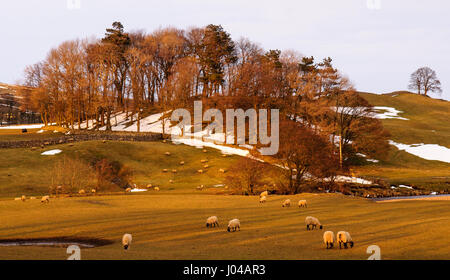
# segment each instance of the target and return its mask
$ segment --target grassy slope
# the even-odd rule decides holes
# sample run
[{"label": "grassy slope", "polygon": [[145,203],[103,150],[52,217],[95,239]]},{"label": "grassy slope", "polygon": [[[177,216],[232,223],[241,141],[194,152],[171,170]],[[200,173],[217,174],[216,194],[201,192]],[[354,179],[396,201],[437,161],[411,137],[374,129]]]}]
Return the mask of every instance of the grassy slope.
[{"label": "grassy slope", "polygon": [[[57,237],[100,238],[111,240],[113,244],[95,248],[81,250],[81,259],[367,259],[366,248],[374,244],[380,246],[382,259],[450,259],[450,203],[446,201],[409,201],[389,203],[377,203],[360,198],[355,198],[334,194],[308,194],[289,196],[295,202],[302,197],[309,201],[308,209],[294,207],[282,208],[281,203],[286,196],[270,196],[266,204],[258,204],[258,197],[191,194],[181,195],[167,195],[168,191],[158,193],[55,199],[48,204],[42,204],[38,201],[23,202],[8,200],[0,201],[0,211],[3,217],[0,226],[0,239]],[[322,240],[323,230],[306,231],[304,221],[307,214],[318,217],[326,230],[346,230],[350,232],[355,243],[355,248],[346,250],[326,250]],[[0,259],[64,259],[68,257],[65,248],[31,247],[1,247]],[[233,218],[240,218],[242,231],[235,233],[226,233],[226,223]],[[133,243],[129,251],[124,251],[121,245],[121,236],[127,232],[133,234]],[[220,228],[210,229],[205,228],[205,219],[211,215],[218,215]]]},{"label": "grassy slope", "polygon": [[[409,120],[388,119],[382,120],[384,126],[392,134],[391,139],[398,143],[411,144],[425,143],[426,144],[437,144],[450,148],[450,102],[425,97],[414,94],[403,92],[393,92],[395,93],[381,95],[366,93],[360,94],[365,98],[374,106],[384,106],[391,107],[404,112],[399,114],[402,117],[408,118]],[[369,164],[356,169],[359,175],[367,176],[380,177],[397,184],[408,184],[424,186],[436,190],[450,188],[450,164],[438,161],[429,161],[392,147],[392,150],[388,159],[377,164]]]},{"label": "grassy slope", "polygon": [[[81,159],[87,163],[96,158],[105,158],[118,161],[132,169],[134,173],[133,182],[140,186],[145,186],[150,183],[157,185],[164,189],[171,189],[175,191],[195,191],[195,187],[201,184],[209,186],[222,183],[226,175],[217,171],[221,168],[228,169],[234,162],[237,156],[222,157],[219,151],[212,149],[207,149],[208,153],[203,153],[202,150],[187,146],[158,142],[116,142],[112,141],[104,143],[100,141],[76,142],[73,147],[66,144],[53,146],[35,150],[27,149],[2,149],[0,164],[0,197],[10,197],[22,195],[41,195],[47,193],[51,182],[51,173],[55,160],[64,156]],[[42,151],[61,148],[62,153],[54,156],[41,156]],[[201,159],[208,159],[209,168],[205,174],[198,174],[197,170],[202,168]],[[176,174],[170,173],[171,169],[178,169]],[[162,169],[169,169],[169,173],[162,173]],[[179,165],[179,161],[186,161],[184,166]],[[170,156],[164,155],[166,151],[171,152]],[[169,183],[169,180],[174,180],[174,183]]]}]

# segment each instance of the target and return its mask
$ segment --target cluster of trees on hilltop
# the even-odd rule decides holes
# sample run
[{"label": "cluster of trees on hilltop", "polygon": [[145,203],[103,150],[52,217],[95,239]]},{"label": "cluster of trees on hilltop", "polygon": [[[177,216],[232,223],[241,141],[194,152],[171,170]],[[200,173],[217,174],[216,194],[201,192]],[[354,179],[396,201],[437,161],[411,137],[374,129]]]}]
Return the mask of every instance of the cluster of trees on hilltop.
[{"label": "cluster of trees on hilltop", "polygon": [[[126,33],[121,23],[115,22],[107,29],[104,38],[95,41],[77,40],[68,41],[51,50],[45,60],[25,68],[25,84],[36,89],[26,96],[30,106],[40,112],[45,124],[55,122],[62,126],[80,129],[83,121],[97,128],[104,126],[110,131],[113,114],[123,112],[138,122],[149,112],[191,107],[194,100],[202,100],[205,110],[210,107],[220,108],[280,108],[281,128],[280,159],[288,169],[311,173],[312,169],[325,170],[316,167],[331,160],[340,168],[347,167],[358,152],[379,158],[386,154],[388,148],[387,135],[378,119],[371,118],[372,106],[356,93],[348,79],[342,76],[328,57],[318,62],[312,57],[303,56],[294,51],[264,50],[256,44],[244,38],[235,41],[219,24],[187,30],[172,28],[160,29],[148,34],[142,31]],[[308,132],[308,137],[299,137],[298,133],[292,133],[292,125]],[[310,157],[306,157],[297,151],[311,146]],[[298,179],[291,184],[300,184],[302,180]],[[321,153],[331,157],[320,158]]]}]

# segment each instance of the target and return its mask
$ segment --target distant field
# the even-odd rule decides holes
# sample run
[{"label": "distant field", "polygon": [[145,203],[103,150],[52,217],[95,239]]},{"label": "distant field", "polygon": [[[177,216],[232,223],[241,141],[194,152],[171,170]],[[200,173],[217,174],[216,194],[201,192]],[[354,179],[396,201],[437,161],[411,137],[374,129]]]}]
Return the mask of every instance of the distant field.
[{"label": "distant field", "polygon": [[60,137],[63,133],[55,133],[52,131],[45,130],[45,131],[41,133],[36,133],[41,129],[28,129],[28,133],[22,133],[22,130],[18,129],[0,129],[0,142],[3,141],[19,141],[36,140],[47,139],[56,137]]},{"label": "distant field", "polygon": [[[106,239],[114,243],[105,246],[81,250],[81,259],[93,259],[356,259],[363,260],[369,257],[365,250],[371,245],[378,245],[381,249],[381,259],[450,259],[450,203],[446,201],[409,201],[386,203],[378,203],[360,198],[347,197],[336,194],[307,194],[292,196],[269,196],[267,204],[260,204],[255,196],[233,196],[194,194],[173,195],[170,191],[165,190],[157,193],[54,199],[48,204],[41,204],[38,200],[22,202],[9,199],[0,201],[2,220],[0,224],[0,239],[61,237]],[[323,230],[306,231],[304,220],[307,215],[318,217],[326,230],[338,231],[345,230],[351,232],[356,247],[347,250],[335,248],[327,251],[322,240]],[[0,259],[64,259],[68,257],[65,248],[33,247],[0,247]],[[308,208],[300,209],[294,205],[289,208],[281,208],[281,202],[288,197],[295,203],[301,198],[309,202]],[[239,218],[241,222],[241,232],[226,233],[226,225],[231,218]],[[124,233],[133,233],[133,242],[129,251],[124,251],[121,245],[121,238]],[[211,229],[205,227],[205,219],[212,214],[219,217],[220,227]]]},{"label": "distant field", "polygon": [[[56,160],[66,156],[72,158],[78,158],[87,163],[95,159],[105,158],[114,161],[118,161],[132,169],[134,173],[132,182],[140,186],[145,186],[150,183],[156,185],[165,190],[188,192],[195,192],[197,186],[202,184],[210,187],[214,185],[223,183],[227,173],[219,173],[220,168],[228,169],[238,157],[234,156],[223,157],[219,151],[207,148],[207,154],[201,149],[194,148],[189,146],[158,142],[127,142],[109,141],[105,143],[101,141],[76,142],[73,146],[67,144],[48,146],[43,149],[32,150],[27,148],[1,149],[0,170],[0,197],[11,197],[24,195],[42,195],[48,193],[48,189],[51,184],[51,172]],[[53,149],[61,149],[63,153],[53,156],[42,156],[41,152]],[[203,169],[201,159],[208,159],[209,167],[204,174],[196,173],[198,169]],[[169,169],[168,173],[163,173],[162,169]],[[171,169],[176,169],[178,173],[171,173]],[[170,157],[165,155],[166,151],[171,153]],[[185,161],[185,165],[180,165],[179,161]],[[118,188],[117,191],[124,191]],[[168,182],[173,179],[173,183]]]},{"label": "distant field", "polygon": [[[360,94],[365,98],[374,106],[383,106],[392,107],[403,112],[398,115],[410,120],[388,119],[382,120],[384,127],[392,134],[391,139],[398,143],[409,144],[417,144],[421,143],[430,144],[437,144],[445,147],[450,148],[450,102],[425,97],[410,93],[394,92],[395,93],[381,95],[365,93]],[[369,163],[361,167],[356,168],[356,173],[360,176],[366,176],[382,178],[394,184],[401,184],[421,186],[434,190],[450,189],[450,164],[443,162],[426,160],[398,149],[392,145],[392,150],[387,160],[379,163]]]}]

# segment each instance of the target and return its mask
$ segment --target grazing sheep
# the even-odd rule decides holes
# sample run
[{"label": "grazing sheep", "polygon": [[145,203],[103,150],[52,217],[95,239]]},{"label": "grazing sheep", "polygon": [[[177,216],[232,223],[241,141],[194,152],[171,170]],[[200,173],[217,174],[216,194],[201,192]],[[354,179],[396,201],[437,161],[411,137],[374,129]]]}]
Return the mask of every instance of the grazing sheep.
[{"label": "grazing sheep", "polygon": [[165,152],[166,157],[167,156],[170,156],[172,154],[169,152]]},{"label": "grazing sheep", "polygon": [[172,169],[172,173],[177,173],[177,170],[176,169]]},{"label": "grazing sheep", "polygon": [[207,149],[206,151],[204,148],[203,153],[207,153]]},{"label": "grazing sheep", "polygon": [[226,170],[221,168],[220,167],[219,172],[224,173],[226,172]]},{"label": "grazing sheep", "polygon": [[196,171],[199,173],[202,174],[204,171],[201,169]]},{"label": "grazing sheep", "polygon": [[307,205],[306,200],[299,200],[298,205],[298,207],[305,207],[306,209]]},{"label": "grazing sheep", "polygon": [[13,199],[16,201],[20,201],[23,199],[21,197],[17,197]]},{"label": "grazing sheep", "polygon": [[164,139],[162,142],[165,143],[168,141]]},{"label": "grazing sheep", "polygon": [[164,173],[168,172],[168,169],[163,169],[162,172]]},{"label": "grazing sheep", "polygon": [[227,154],[222,154],[222,157],[227,157]]},{"label": "grazing sheep", "polygon": [[183,165],[186,163],[183,161],[182,161],[178,164]]},{"label": "grazing sheep", "polygon": [[130,188],[126,188],[125,192],[131,192],[132,189],[129,187]]},{"label": "grazing sheep", "polygon": [[324,243],[326,244],[326,248],[329,249],[333,248],[334,243],[335,239],[334,233],[331,231],[325,231],[323,237]]},{"label": "grazing sheep", "polygon": [[26,197],[27,196],[23,195],[22,194],[21,199],[24,203],[26,199]]},{"label": "grazing sheep", "polygon": [[265,196],[263,196],[261,197],[259,202],[261,203],[265,203],[267,199],[267,197]]},{"label": "grazing sheep", "polygon": [[201,186],[197,186],[196,189],[198,190],[202,190],[204,187],[204,185],[199,185]]},{"label": "grazing sheep", "polygon": [[312,230],[319,226],[320,229],[323,229],[323,227],[320,222],[317,218],[311,216],[307,216],[305,219],[305,223],[306,223],[307,230],[310,230],[310,225]]},{"label": "grazing sheep", "polygon": [[209,166],[210,165],[206,164],[202,167],[205,169],[209,168]]},{"label": "grazing sheep", "polygon": [[290,199],[286,199],[282,204],[282,207],[290,207],[291,201]]},{"label": "grazing sheep", "polygon": [[203,159],[202,161],[201,159],[201,163],[205,163],[209,161],[207,159]]},{"label": "grazing sheep", "polygon": [[127,233],[125,235],[124,233],[122,240],[122,244],[125,250],[127,250],[131,244],[132,240],[132,235]]},{"label": "grazing sheep", "polygon": [[80,189],[78,193],[81,194],[85,194],[85,190],[83,189],[81,189],[81,191]]},{"label": "grazing sheep", "polygon": [[260,193],[260,197],[267,196],[268,196],[268,191],[267,190],[265,191]]},{"label": "grazing sheep", "polygon": [[354,242],[353,242],[351,237],[349,233],[345,231],[339,231],[337,234],[337,242],[339,243],[339,247],[341,250],[341,244],[343,244],[345,249],[347,249],[348,248],[347,243],[351,244],[350,245],[350,248],[353,248]]},{"label": "grazing sheep", "polygon": [[44,195],[41,199],[41,203],[49,203],[49,197],[47,194],[45,197]]},{"label": "grazing sheep", "polygon": [[237,230],[235,229],[239,229],[240,232],[240,223],[239,219],[232,219],[231,221],[230,219],[227,229],[228,232],[235,231]]},{"label": "grazing sheep", "polygon": [[35,200],[37,198],[35,197],[30,197],[30,200]]},{"label": "grazing sheep", "polygon": [[153,184],[149,184],[145,187],[150,188],[154,187],[151,185]]},{"label": "grazing sheep", "polygon": [[96,189],[91,189],[91,193],[95,194],[96,193]]},{"label": "grazing sheep", "polygon": [[156,191],[159,191],[160,190],[159,187],[154,187],[155,192]]},{"label": "grazing sheep", "polygon": [[171,183],[174,183],[174,180],[170,179],[169,182],[169,183],[173,184]]},{"label": "grazing sheep", "polygon": [[206,227],[220,226],[219,225],[217,216],[212,216],[208,218],[207,217],[206,223]]}]

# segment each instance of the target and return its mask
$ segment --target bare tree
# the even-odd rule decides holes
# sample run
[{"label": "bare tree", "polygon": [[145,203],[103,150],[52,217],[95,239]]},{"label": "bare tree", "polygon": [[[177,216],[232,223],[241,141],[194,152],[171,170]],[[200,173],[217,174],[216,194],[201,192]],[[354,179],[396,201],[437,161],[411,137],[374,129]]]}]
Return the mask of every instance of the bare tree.
[{"label": "bare tree", "polygon": [[428,67],[421,67],[411,74],[410,81],[408,88],[411,90],[416,90],[419,94],[423,94],[427,97],[428,92],[432,92],[441,93],[442,91],[440,82],[437,78],[436,72]]}]

